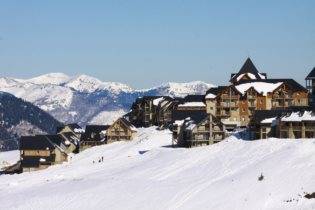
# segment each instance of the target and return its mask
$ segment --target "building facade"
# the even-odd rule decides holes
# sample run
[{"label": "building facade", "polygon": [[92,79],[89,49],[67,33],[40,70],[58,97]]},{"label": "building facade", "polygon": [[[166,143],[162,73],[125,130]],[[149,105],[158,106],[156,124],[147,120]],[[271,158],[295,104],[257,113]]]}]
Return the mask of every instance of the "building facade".
[{"label": "building facade", "polygon": [[308,99],[309,95],[308,90],[292,79],[267,79],[267,74],[258,72],[252,61],[248,58],[239,72],[231,75],[230,85],[226,86],[221,86],[209,89],[205,97],[207,107],[206,109],[208,113],[213,115],[221,120],[226,125],[228,129],[232,129],[236,127],[247,127],[251,118],[256,110],[263,110],[286,109],[292,107],[304,107],[308,106]]}]

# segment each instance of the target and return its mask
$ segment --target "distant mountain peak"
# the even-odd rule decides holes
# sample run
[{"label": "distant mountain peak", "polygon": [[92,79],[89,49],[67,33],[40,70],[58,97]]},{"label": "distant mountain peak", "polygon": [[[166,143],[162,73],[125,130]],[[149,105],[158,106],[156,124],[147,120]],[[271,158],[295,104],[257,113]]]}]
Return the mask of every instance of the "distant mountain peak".
[{"label": "distant mountain peak", "polygon": [[63,73],[50,73],[42,75],[29,79],[23,81],[26,82],[37,84],[48,84],[59,85],[69,81],[70,79],[71,78],[67,75]]},{"label": "distant mountain peak", "polygon": [[52,73],[43,75],[29,79],[17,79],[4,77],[0,78],[0,91],[7,92],[34,104],[44,110],[48,112],[57,119],[62,122],[67,123],[77,122],[84,126],[89,123],[103,122],[107,119],[113,119],[113,116],[117,117],[118,114],[129,111],[132,104],[137,98],[147,95],[163,95],[175,97],[182,97],[193,94],[205,94],[208,89],[215,86],[201,81],[183,82],[169,82],[153,88],[148,89],[136,90],[125,84],[117,82],[105,82],[93,77],[86,75],[69,76],[62,73]]}]

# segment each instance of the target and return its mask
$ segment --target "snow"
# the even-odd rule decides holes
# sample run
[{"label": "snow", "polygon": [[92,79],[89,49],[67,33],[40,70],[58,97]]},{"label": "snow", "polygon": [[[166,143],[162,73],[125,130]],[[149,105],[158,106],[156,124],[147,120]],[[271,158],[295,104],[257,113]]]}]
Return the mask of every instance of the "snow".
[{"label": "snow", "polygon": [[99,115],[94,116],[92,120],[88,123],[90,124],[107,125],[111,124],[121,117],[127,113],[124,110],[120,109],[119,110],[111,111],[103,111],[98,114]]},{"label": "snow", "polygon": [[211,93],[210,93],[206,95],[205,99],[215,99],[216,97],[217,96]]},{"label": "snow", "polygon": [[201,102],[188,102],[178,105],[178,107],[205,107],[206,106],[205,103]]},{"label": "snow", "polygon": [[262,93],[265,97],[268,93],[271,93],[272,92],[283,84],[282,82],[273,83],[263,82],[248,82],[250,83],[246,83],[235,86],[236,89],[243,95],[245,95],[246,91],[251,88],[253,87],[258,93]]},{"label": "snow", "polygon": [[50,74],[46,74],[36,77],[26,80],[20,80],[20,81],[33,83],[36,84],[50,84],[59,85],[69,81],[70,79],[71,78],[67,75],[63,73],[48,73]]},{"label": "snow", "polygon": [[160,102],[164,100],[164,98],[162,97],[158,98],[153,100],[153,104],[154,106],[158,106]]},{"label": "snow", "polygon": [[184,124],[185,120],[176,120],[173,124],[178,126],[182,126]]},{"label": "snow", "polygon": [[[315,139],[297,140],[270,139],[258,141],[244,141],[231,137],[218,144],[190,149],[168,147],[171,143],[171,131],[158,131],[153,128],[139,129],[139,136],[133,141],[116,143],[94,147],[76,155],[67,163],[51,167],[45,170],[17,175],[6,175],[0,176],[0,200],[2,209],[114,209],[217,209],[240,209],[244,210],[261,209],[301,209],[310,210],[315,208],[315,200],[303,198],[304,192],[311,193],[315,191]],[[257,180],[262,173],[265,178],[261,181]],[[99,163],[100,157],[104,157],[104,161]],[[286,201],[296,199],[290,203]]]},{"label": "snow", "polygon": [[266,76],[262,74],[258,73],[258,75],[259,75],[261,79],[266,79]]},{"label": "snow", "polygon": [[261,121],[262,124],[272,124],[272,126],[276,125],[276,119],[278,118],[275,117],[273,118],[268,118]]},{"label": "snow", "polygon": [[74,131],[76,133],[84,133],[86,131],[84,129],[80,128],[75,128]]},{"label": "snow", "polygon": [[289,116],[285,116],[281,118],[281,121],[286,122],[294,122],[311,121],[315,121],[315,117],[313,113],[310,111],[305,111],[301,116],[300,112],[292,112]]},{"label": "snow", "polygon": [[128,110],[132,102],[138,97],[149,95],[159,95],[184,97],[189,94],[204,94],[210,87],[214,87],[213,85],[198,81],[183,83],[169,83],[153,88],[145,90],[135,90],[124,84],[116,82],[105,82],[93,77],[85,75],[69,76],[62,73],[51,73],[28,79],[20,79],[4,77],[0,77],[0,91],[6,92],[30,102],[49,113],[58,120],[65,123],[79,122],[84,125],[93,121],[107,121],[99,118],[104,114],[102,111]]},{"label": "snow", "polygon": [[124,84],[119,83],[115,82],[103,82],[96,78],[85,75],[79,75],[68,82],[65,86],[68,87],[72,88],[78,91],[83,92],[91,93],[100,90],[107,90],[111,92],[118,93],[123,92],[121,91],[127,92],[131,92],[132,90],[130,87]]},{"label": "snow", "polygon": [[15,163],[19,160],[20,156],[19,155],[19,151],[17,150],[13,150],[15,151],[1,152],[0,153],[0,169],[2,169],[4,167],[11,165]]},{"label": "snow", "polygon": [[267,78],[263,75],[259,73],[258,74],[260,78],[257,78],[254,74],[250,73],[243,73],[245,74],[241,74],[237,77],[237,81],[239,81],[246,75],[247,76],[252,80],[262,79],[266,79]]},{"label": "snow", "polygon": [[150,89],[142,90],[139,91],[146,91],[150,92],[151,91],[155,91],[159,93],[156,95],[166,95],[174,97],[184,97],[191,94],[203,94],[209,89],[216,86],[200,81],[193,81],[191,82],[184,83],[180,83],[170,82]]}]

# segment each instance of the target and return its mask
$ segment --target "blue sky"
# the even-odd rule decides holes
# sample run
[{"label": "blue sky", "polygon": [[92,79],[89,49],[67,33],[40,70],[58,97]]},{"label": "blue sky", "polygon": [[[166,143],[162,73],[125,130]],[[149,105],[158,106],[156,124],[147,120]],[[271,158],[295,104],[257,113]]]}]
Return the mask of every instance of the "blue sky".
[{"label": "blue sky", "polygon": [[105,81],[116,81],[126,83],[136,88],[145,88],[169,81],[185,82],[183,81],[201,80],[219,85],[227,82],[231,73],[238,70],[249,55],[260,71],[266,72],[272,77],[287,77],[294,78],[304,84],[304,78],[315,65],[315,0],[307,0],[222,1],[180,0],[141,0],[68,1],[11,1],[0,1],[0,76],[26,78],[50,72],[62,72],[70,75],[87,74]]}]

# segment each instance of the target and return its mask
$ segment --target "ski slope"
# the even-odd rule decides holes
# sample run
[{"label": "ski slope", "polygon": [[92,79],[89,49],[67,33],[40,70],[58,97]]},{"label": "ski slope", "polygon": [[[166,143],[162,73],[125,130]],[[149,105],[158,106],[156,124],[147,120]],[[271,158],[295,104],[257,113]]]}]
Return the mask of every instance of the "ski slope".
[{"label": "ski slope", "polygon": [[[170,147],[172,134],[168,131],[157,131],[153,128],[139,129],[137,140],[129,142],[120,142],[89,149],[75,156],[62,165],[53,166],[46,170],[18,175],[8,175],[0,176],[0,209],[144,209],[228,209],[250,209],[315,209],[315,199],[304,199],[304,192],[311,193],[315,191],[315,139],[307,140],[283,140],[273,139],[249,142],[232,137],[218,144],[190,149]],[[262,173],[265,178],[261,181],[257,180]],[[104,161],[99,162],[103,156]]]}]

